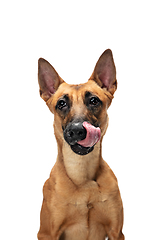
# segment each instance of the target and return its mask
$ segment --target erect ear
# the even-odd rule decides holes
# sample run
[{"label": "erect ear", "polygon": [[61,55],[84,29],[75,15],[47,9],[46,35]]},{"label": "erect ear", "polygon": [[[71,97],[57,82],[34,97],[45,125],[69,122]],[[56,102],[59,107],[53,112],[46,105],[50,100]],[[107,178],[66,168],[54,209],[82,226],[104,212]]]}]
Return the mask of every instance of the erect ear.
[{"label": "erect ear", "polygon": [[38,80],[40,88],[40,95],[44,101],[47,101],[55,92],[58,88],[60,84],[64,82],[60,77],[56,71],[49,62],[42,58],[41,57],[38,61]]},{"label": "erect ear", "polygon": [[101,88],[105,88],[108,91],[113,95],[117,88],[116,71],[116,70],[113,58],[112,51],[109,49],[103,52],[103,53],[100,57],[96,65],[92,75],[91,74],[90,80],[94,80]]}]

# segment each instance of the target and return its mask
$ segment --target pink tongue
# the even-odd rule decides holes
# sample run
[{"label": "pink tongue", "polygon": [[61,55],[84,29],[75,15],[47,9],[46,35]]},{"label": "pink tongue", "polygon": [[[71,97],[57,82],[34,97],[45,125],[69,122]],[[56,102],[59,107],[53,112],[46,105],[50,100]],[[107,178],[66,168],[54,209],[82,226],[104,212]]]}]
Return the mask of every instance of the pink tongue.
[{"label": "pink tongue", "polygon": [[83,122],[83,127],[86,129],[87,133],[86,138],[82,140],[77,142],[79,144],[84,147],[91,147],[99,141],[101,136],[101,131],[99,127],[97,127],[97,128],[87,122]]}]

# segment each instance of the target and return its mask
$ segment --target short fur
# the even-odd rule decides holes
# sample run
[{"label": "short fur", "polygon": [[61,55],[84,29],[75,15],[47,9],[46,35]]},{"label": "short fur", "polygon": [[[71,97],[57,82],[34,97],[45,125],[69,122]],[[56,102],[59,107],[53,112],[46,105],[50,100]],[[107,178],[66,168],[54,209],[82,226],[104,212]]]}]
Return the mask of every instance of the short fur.
[{"label": "short fur", "polygon": [[[87,83],[76,85],[70,85],[64,82],[52,66],[44,59],[39,59],[39,70],[38,74],[40,89],[40,95],[45,101],[51,112],[54,113],[54,130],[58,148],[58,154],[56,162],[51,172],[49,179],[45,182],[43,190],[43,201],[40,218],[40,228],[38,235],[38,240],[104,240],[107,236],[109,240],[123,240],[124,236],[122,232],[123,220],[123,207],[116,177],[106,162],[102,159],[102,140],[108,126],[108,120],[107,109],[110,105],[112,101],[114,93],[117,87],[116,71],[111,50],[107,49],[100,57],[90,78]],[[100,142],[96,143],[92,151],[87,154],[83,155],[76,154],[71,148],[64,138],[64,130],[70,122],[77,121],[86,121],[95,126],[99,126],[101,130],[101,137]],[[101,103],[93,106],[88,103],[91,96],[97,96]],[[67,107],[59,107],[58,103],[61,99],[67,102]]]}]

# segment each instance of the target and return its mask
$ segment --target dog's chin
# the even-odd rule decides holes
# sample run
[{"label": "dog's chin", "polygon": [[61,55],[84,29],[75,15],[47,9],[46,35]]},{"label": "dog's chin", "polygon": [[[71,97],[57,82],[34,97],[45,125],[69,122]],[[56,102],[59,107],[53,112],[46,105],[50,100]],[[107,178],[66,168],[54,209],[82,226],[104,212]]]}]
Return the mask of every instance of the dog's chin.
[{"label": "dog's chin", "polygon": [[70,145],[71,148],[73,152],[79,155],[86,155],[92,151],[93,151],[94,147],[95,146],[89,147],[84,147],[80,145],[77,143],[74,145]]}]

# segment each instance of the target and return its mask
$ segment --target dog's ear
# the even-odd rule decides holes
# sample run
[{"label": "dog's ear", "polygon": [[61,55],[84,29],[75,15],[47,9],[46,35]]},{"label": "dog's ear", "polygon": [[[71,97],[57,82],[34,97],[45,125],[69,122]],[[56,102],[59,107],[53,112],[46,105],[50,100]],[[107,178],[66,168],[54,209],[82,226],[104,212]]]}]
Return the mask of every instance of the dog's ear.
[{"label": "dog's ear", "polygon": [[56,71],[49,62],[42,58],[41,57],[38,61],[38,80],[40,88],[40,95],[44,101],[47,101],[55,92],[58,88],[60,84],[64,82],[60,77]]},{"label": "dog's ear", "polygon": [[105,50],[98,60],[92,75],[91,76],[89,80],[93,80],[102,88],[106,89],[113,95],[117,88],[116,71],[116,70],[113,58],[112,51],[109,49]]}]

